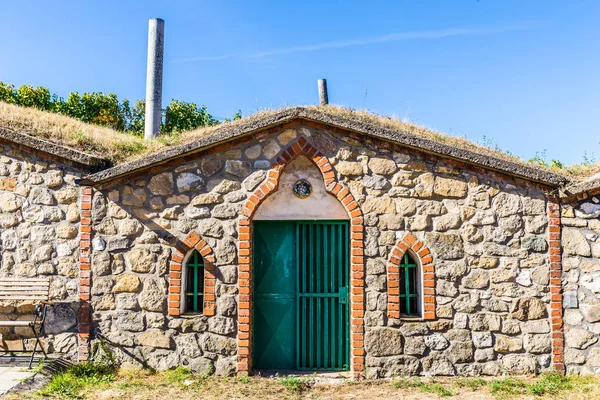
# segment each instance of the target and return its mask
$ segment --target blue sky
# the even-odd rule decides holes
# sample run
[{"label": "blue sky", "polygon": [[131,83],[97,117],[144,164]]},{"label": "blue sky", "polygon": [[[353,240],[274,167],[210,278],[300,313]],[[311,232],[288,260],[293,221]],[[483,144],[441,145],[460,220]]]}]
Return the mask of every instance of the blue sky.
[{"label": "blue sky", "polygon": [[0,53],[0,80],[17,84],[45,85],[65,98],[70,91],[107,91],[129,99],[144,98],[148,18],[165,18],[165,68],[163,104],[174,98],[206,104],[213,115],[227,118],[240,108],[245,116],[264,108],[317,103],[316,79],[328,78],[331,103],[394,116],[475,141],[493,143],[527,159],[547,148],[547,157],[570,163],[580,162],[585,152],[600,159],[600,1],[390,1],[307,1],[285,1],[53,1],[3,2],[0,30],[4,50]]}]

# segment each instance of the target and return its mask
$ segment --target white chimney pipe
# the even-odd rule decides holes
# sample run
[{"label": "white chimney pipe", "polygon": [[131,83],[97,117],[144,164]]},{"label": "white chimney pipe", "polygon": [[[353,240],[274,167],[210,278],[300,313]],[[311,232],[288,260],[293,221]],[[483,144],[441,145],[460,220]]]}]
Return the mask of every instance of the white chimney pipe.
[{"label": "white chimney pipe", "polygon": [[164,42],[164,20],[157,18],[149,19],[148,42],[147,71],[146,90],[145,119],[145,128],[144,139],[151,139],[159,136],[160,132],[161,120],[162,94],[163,62]]}]

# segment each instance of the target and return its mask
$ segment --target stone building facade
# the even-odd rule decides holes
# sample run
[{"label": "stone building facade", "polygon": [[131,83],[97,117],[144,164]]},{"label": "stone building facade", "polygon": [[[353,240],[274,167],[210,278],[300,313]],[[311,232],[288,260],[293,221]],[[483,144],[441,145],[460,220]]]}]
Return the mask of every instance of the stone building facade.
[{"label": "stone building facade", "polygon": [[[75,183],[86,169],[81,166],[59,161],[54,157],[11,142],[0,143],[0,234],[2,258],[0,266],[0,277],[50,277],[50,299],[55,305],[48,310],[45,343],[50,351],[71,354],[77,354],[77,316],[79,301],[79,230],[80,212],[78,204],[80,189]],[[35,310],[32,302],[15,303],[0,300],[0,320],[17,319],[28,319]],[[17,350],[22,347],[22,337],[32,338],[30,328],[2,328],[0,330],[2,337],[0,348],[5,351]],[[26,338],[27,347],[31,345]]]},{"label": "stone building facade", "polygon": [[564,203],[561,210],[561,218],[563,226],[563,240],[564,328],[566,341],[565,358],[568,373],[598,373],[600,369],[600,220],[600,197],[585,193],[582,199]]},{"label": "stone building facade", "polygon": [[[52,275],[54,299],[70,303],[57,337],[70,345],[53,345],[54,349],[87,359],[93,341],[106,341],[125,363],[164,369],[180,365],[225,375],[252,373],[254,367],[257,320],[256,273],[257,221],[345,221],[348,227],[349,255],[344,263],[348,278],[348,364],[344,366],[358,376],[372,378],[402,375],[459,375],[468,376],[537,373],[554,369],[575,373],[600,372],[600,307],[598,227],[600,212],[597,196],[560,197],[568,182],[561,176],[397,131],[311,109],[295,108],[219,129],[209,137],[130,163],[104,169],[98,160],[71,162],[46,161],[29,145],[30,153],[4,145],[1,162],[2,276]],[[203,260],[202,314],[186,312],[186,268],[195,249]],[[409,260],[416,269],[416,312],[407,317],[404,307],[405,267]],[[313,193],[306,199],[293,194],[298,181],[308,182]]]}]

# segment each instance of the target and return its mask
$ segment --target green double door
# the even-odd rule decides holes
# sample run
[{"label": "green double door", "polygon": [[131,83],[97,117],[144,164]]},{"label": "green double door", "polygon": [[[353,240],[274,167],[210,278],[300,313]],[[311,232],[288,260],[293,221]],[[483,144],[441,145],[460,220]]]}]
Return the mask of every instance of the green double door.
[{"label": "green double door", "polygon": [[349,350],[349,314],[348,297],[349,263],[349,230],[347,221],[255,221],[253,232],[253,300],[253,364],[255,369],[282,370],[340,370],[348,368]]}]

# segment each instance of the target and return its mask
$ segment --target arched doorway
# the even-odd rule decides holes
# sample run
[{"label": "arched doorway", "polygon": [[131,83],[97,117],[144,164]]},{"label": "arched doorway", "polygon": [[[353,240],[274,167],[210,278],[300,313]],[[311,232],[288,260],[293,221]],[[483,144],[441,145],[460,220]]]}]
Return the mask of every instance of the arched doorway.
[{"label": "arched doorway", "polygon": [[333,200],[341,204],[349,219],[350,251],[349,302],[350,324],[350,361],[349,368],[357,378],[364,376],[365,366],[364,333],[365,293],[364,238],[364,221],[362,213],[353,195],[341,184],[337,182],[335,172],[328,158],[324,155],[302,136],[297,141],[293,142],[281,154],[268,172],[267,178],[248,198],[240,212],[241,216],[238,222],[238,291],[238,359],[237,370],[239,375],[246,375],[252,371],[254,331],[253,310],[253,289],[254,285],[253,270],[253,237],[254,217],[258,209],[276,194],[283,190],[280,186],[283,169],[299,156],[304,156],[317,166],[326,189]]},{"label": "arched doorway", "polygon": [[253,293],[253,365],[256,370],[343,370],[349,368],[350,360],[349,296],[350,266],[350,234],[348,214],[338,200],[327,192],[321,172],[313,162],[301,154],[288,164],[281,174],[278,191],[264,201],[252,219],[253,245],[252,259]]}]

